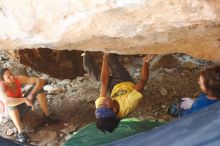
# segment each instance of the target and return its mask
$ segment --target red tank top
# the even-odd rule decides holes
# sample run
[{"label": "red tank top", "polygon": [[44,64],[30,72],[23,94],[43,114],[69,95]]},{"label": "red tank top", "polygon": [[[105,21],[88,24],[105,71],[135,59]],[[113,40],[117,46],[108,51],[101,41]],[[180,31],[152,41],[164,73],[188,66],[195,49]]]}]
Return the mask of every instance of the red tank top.
[{"label": "red tank top", "polygon": [[15,79],[16,89],[16,91],[15,92],[11,91],[9,87],[5,84],[3,83],[5,82],[0,82],[3,84],[4,88],[4,90],[7,96],[10,97],[17,98],[21,98],[22,96],[21,88],[21,84],[20,84],[19,80]]},{"label": "red tank top", "polygon": [[[11,91],[9,87],[5,84],[3,83],[5,82],[0,82],[3,86],[4,87],[4,91],[8,97],[18,98],[22,97],[21,86],[20,82],[16,79],[15,78],[16,90],[17,91],[13,92]],[[0,103],[0,113],[6,112],[5,111],[5,106],[3,102],[1,100]]]}]

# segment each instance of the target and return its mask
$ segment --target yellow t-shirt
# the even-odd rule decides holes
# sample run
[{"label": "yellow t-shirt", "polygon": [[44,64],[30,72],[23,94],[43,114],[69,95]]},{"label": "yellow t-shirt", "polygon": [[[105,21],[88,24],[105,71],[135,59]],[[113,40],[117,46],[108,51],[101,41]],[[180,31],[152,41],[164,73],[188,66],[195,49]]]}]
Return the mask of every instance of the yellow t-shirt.
[{"label": "yellow t-shirt", "polygon": [[[119,111],[117,115],[117,116],[121,118],[121,117],[125,117],[127,115],[136,108],[138,104],[142,98],[143,97],[141,93],[135,90],[134,89],[134,84],[131,82],[123,82],[114,86],[114,87],[111,93],[111,97],[112,99],[117,101],[119,105]],[[102,104],[105,97],[100,97],[96,99],[95,104],[96,108],[100,107]]]},{"label": "yellow t-shirt", "polygon": [[[134,88],[134,84],[131,82],[122,82],[124,83],[120,83],[116,85],[115,85],[111,93],[111,97],[114,97],[118,95],[116,94],[121,94],[119,95],[124,94],[121,92],[131,92]],[[100,97],[96,99],[95,103],[95,107],[97,108],[101,106],[105,97]]]},{"label": "yellow t-shirt", "polygon": [[123,117],[127,115],[136,108],[138,104],[142,98],[143,97],[141,93],[135,90],[134,89],[134,84],[131,82],[124,82],[117,84],[113,89],[111,95],[111,97],[112,99],[117,101],[119,105],[120,109],[119,108],[119,113],[116,115],[119,117]]}]

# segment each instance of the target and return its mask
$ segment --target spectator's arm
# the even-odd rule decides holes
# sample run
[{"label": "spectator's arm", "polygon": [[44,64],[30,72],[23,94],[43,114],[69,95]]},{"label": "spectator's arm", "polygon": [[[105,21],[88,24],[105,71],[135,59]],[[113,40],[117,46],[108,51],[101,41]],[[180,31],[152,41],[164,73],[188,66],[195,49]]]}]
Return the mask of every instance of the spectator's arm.
[{"label": "spectator's arm", "polygon": [[7,106],[16,106],[20,104],[25,103],[29,105],[29,103],[28,99],[24,98],[20,97],[22,98],[17,98],[9,97],[5,94],[4,89],[4,88],[1,84],[0,87],[0,98],[3,103]]},{"label": "spectator's arm", "polygon": [[17,76],[17,78],[20,82],[22,84],[35,84],[35,85],[31,92],[30,93],[29,98],[28,96],[29,100],[32,100],[33,96],[33,94],[34,94],[38,91],[42,89],[45,83],[45,80],[41,79],[42,78],[33,77],[21,76]]}]

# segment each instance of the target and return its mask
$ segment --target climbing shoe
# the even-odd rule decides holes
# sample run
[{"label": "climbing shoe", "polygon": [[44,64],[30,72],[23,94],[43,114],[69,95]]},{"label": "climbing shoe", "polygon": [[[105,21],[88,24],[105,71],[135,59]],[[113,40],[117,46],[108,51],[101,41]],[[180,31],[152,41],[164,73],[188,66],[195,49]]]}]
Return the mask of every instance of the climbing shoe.
[{"label": "climbing shoe", "polygon": [[179,117],[180,116],[179,113],[178,104],[174,102],[172,103],[171,104],[168,109],[168,114],[172,117]]},{"label": "climbing shoe", "polygon": [[30,140],[26,133],[24,132],[19,133],[17,135],[17,139],[16,137],[17,141],[18,141],[25,144],[29,142]]},{"label": "climbing shoe", "polygon": [[50,116],[44,116],[43,123],[46,124],[54,124],[59,122],[59,118],[53,114],[48,115]]}]

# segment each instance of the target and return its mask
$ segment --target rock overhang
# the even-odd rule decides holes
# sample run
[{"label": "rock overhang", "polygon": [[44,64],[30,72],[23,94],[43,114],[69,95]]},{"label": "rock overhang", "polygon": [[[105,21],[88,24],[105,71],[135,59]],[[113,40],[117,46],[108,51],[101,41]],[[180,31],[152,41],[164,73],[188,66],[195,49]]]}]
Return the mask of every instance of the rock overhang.
[{"label": "rock overhang", "polygon": [[95,51],[112,52],[120,54],[146,54],[151,53],[155,54],[178,53],[184,53],[199,58],[218,61],[220,60],[220,0],[213,1],[201,0],[169,0],[165,1],[159,0],[144,0],[130,1],[116,0],[112,1],[88,0],[82,1],[62,0],[64,1],[56,0],[52,2],[48,0],[30,1],[25,0],[18,3],[15,0],[3,1],[0,4],[1,15],[0,16],[0,26],[1,30],[0,37],[0,50],[14,50],[26,48],[50,48],[58,50],[82,50]]}]

